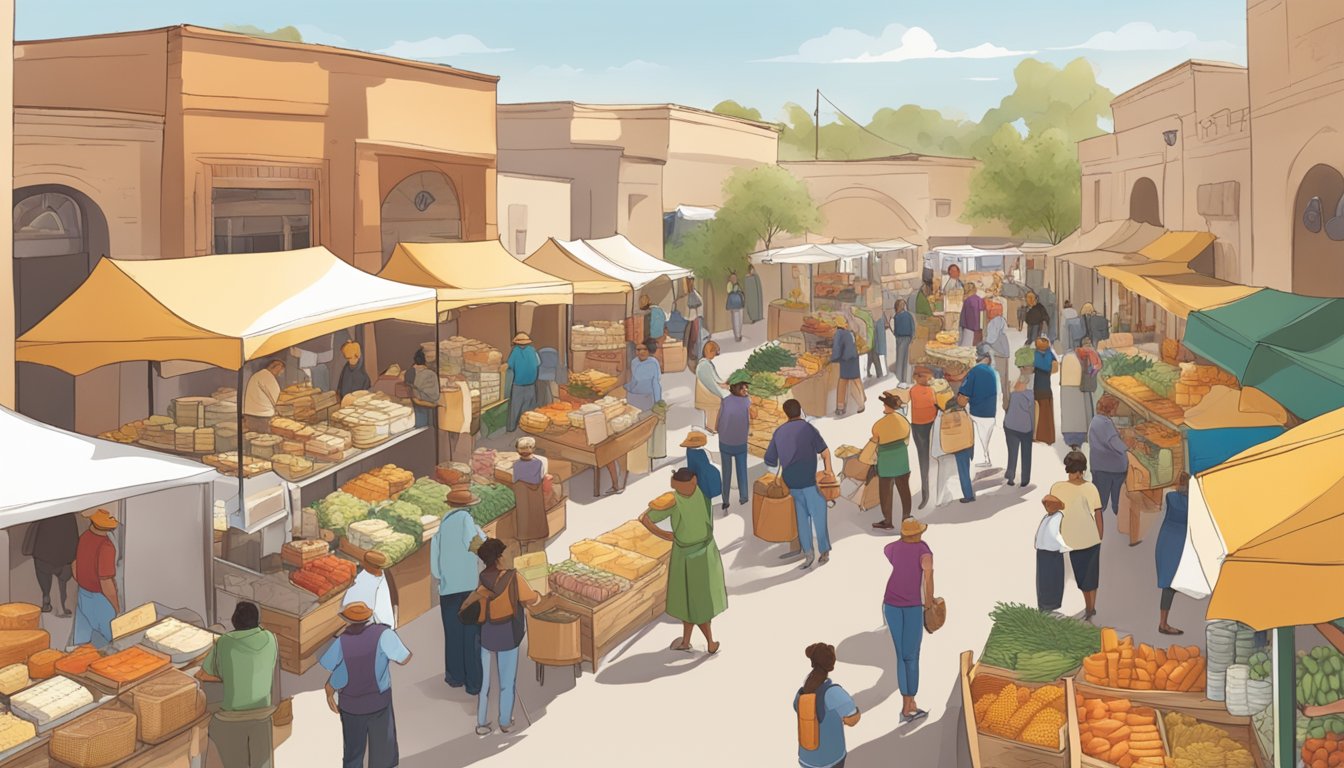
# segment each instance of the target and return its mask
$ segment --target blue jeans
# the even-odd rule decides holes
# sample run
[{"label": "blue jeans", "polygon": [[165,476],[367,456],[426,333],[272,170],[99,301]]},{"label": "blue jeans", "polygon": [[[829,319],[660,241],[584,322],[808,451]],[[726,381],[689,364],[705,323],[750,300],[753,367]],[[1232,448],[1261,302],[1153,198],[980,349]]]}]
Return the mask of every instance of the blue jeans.
[{"label": "blue jeans", "polygon": [[464,601],[471,593],[463,592],[447,595],[441,595],[439,599],[444,636],[445,681],[454,686],[465,686],[468,695],[477,695],[482,688],[482,671],[479,639],[480,625],[465,625],[459,619],[458,614]]},{"label": "blue jeans", "polygon": [[434,409],[420,406],[413,406],[414,420],[415,427],[418,428],[431,426],[433,422]]},{"label": "blue jeans", "polygon": [[356,715],[341,711],[340,716],[344,748],[342,764],[343,768],[364,768],[366,753],[368,768],[391,768],[399,764],[399,755],[393,706],[389,704],[384,710],[368,715]]},{"label": "blue jeans", "polygon": [[79,588],[74,615],[74,624],[71,644],[76,646],[90,643],[101,650],[112,643],[112,635],[111,624],[116,615],[111,603],[105,595]]},{"label": "blue jeans", "polygon": [[518,647],[508,651],[494,652],[482,648],[480,654],[483,677],[478,702],[478,726],[488,725],[488,704],[491,677],[490,670],[492,656],[497,659],[499,682],[498,704],[500,725],[512,726],[512,713],[515,695],[515,684],[519,653]]},{"label": "blue jeans", "polygon": [[1098,488],[1103,511],[1109,505],[1112,512],[1118,515],[1118,507],[1128,472],[1114,472],[1093,470],[1092,474],[1094,484]]},{"label": "blue jeans", "polygon": [[746,446],[725,446],[720,444],[723,483],[722,488],[723,503],[726,507],[729,498],[733,475],[734,465],[736,465],[739,483],[739,502],[745,505],[748,501],[748,483],[747,464],[748,450]]},{"label": "blue jeans", "polygon": [[829,552],[831,548],[828,530],[827,505],[816,486],[810,486],[805,488],[789,489],[794,503],[800,545],[803,552],[810,554],[812,550],[813,527],[815,524],[817,550],[821,555]]},{"label": "blue jeans", "polygon": [[974,500],[975,496],[972,484],[971,462],[974,454],[974,446],[954,454],[958,472],[963,499]]},{"label": "blue jeans", "polygon": [[1004,432],[1008,448],[1008,460],[1005,478],[1012,482],[1017,469],[1019,453],[1021,457],[1021,485],[1026,485],[1030,483],[1032,460],[1032,449],[1033,435],[1029,432],[1019,432],[1005,428]]},{"label": "blue jeans", "polygon": [[888,628],[891,634],[897,658],[898,687],[902,695],[912,697],[917,695],[919,683],[919,658],[924,627],[922,606],[904,607],[897,607],[884,604],[883,608]]}]

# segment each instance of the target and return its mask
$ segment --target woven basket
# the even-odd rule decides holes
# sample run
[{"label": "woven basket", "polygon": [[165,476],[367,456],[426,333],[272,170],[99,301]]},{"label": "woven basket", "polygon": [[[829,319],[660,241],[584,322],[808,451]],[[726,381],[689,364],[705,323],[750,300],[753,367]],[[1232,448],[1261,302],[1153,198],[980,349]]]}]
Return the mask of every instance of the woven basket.
[{"label": "woven basket", "polygon": [[136,747],[136,716],[129,712],[102,709],[96,710],[53,732],[49,747],[50,757],[72,768],[96,768],[122,760],[132,755]]},{"label": "woven basket", "polygon": [[149,744],[157,744],[202,715],[205,707],[205,699],[195,680],[180,672],[172,670],[144,683],[133,691],[132,708],[138,720],[138,739]]}]

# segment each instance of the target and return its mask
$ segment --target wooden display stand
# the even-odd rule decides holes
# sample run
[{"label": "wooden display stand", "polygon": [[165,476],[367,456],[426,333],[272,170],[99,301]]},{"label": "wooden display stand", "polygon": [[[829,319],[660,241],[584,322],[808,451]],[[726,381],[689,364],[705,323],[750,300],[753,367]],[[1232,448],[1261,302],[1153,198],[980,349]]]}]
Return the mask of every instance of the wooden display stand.
[{"label": "wooden display stand", "polygon": [[600,496],[601,472],[602,468],[613,462],[620,462],[625,469],[625,458],[628,453],[649,440],[657,424],[657,417],[651,414],[644,414],[638,422],[623,432],[612,435],[597,445],[589,445],[585,431],[581,429],[565,428],[554,428],[538,435],[533,435],[537,444],[537,451],[553,462],[557,459],[593,469],[593,497]]},{"label": "wooden display stand", "polygon": [[259,604],[260,626],[277,635],[280,668],[292,674],[301,675],[316,664],[319,654],[345,624],[340,617],[341,599],[337,597],[327,601],[302,617]]},{"label": "wooden display stand", "polygon": [[[118,768],[190,768],[203,765],[210,748],[208,738],[208,728],[212,715],[208,712],[170,738],[156,745],[150,745],[137,741],[135,754],[114,764]],[[5,762],[6,768],[69,768],[65,764],[50,757],[47,746],[48,738],[44,737],[34,742],[36,748],[27,750]]]},{"label": "wooden display stand", "polygon": [[791,308],[772,303],[767,306],[767,338],[771,340],[777,339],[783,334],[800,331],[805,317],[810,311],[806,308]]},{"label": "wooden display stand", "polygon": [[[966,741],[972,768],[1081,768],[1081,750],[1073,747],[1077,744],[1079,731],[1072,678],[1064,680],[1065,696],[1059,701],[1066,714],[1066,724],[1061,730],[1060,750],[1052,750],[981,732],[978,727],[974,711],[974,699],[990,686],[1019,681],[1016,673],[972,662],[972,651],[966,651],[961,654],[959,679]],[[1025,684],[1031,689],[1039,688],[1042,684]]]},{"label": "wooden display stand", "polygon": [[665,612],[667,591],[668,562],[661,562],[654,570],[632,583],[629,590],[596,606],[592,606],[558,595],[553,595],[557,605],[580,616],[580,642],[583,659],[589,662],[596,674],[602,658],[619,644]]},{"label": "wooden display stand", "polygon": [[794,386],[791,390],[792,397],[798,400],[805,415],[815,418],[822,418],[834,412],[835,390],[839,382],[839,367],[835,364],[828,364],[821,372],[805,379]]}]

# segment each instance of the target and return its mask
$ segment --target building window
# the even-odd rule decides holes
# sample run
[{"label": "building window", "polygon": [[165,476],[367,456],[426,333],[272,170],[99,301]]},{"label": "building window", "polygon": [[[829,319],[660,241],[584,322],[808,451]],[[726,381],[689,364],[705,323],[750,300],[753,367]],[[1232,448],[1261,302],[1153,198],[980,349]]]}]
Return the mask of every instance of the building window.
[{"label": "building window", "polygon": [[45,192],[25,197],[15,204],[13,211],[14,245],[14,258],[21,258],[78,254],[84,251],[83,225],[79,205],[70,196],[57,192]]},{"label": "building window", "polygon": [[946,199],[935,199],[935,215],[939,218],[946,218],[950,216],[951,212],[951,201]]},{"label": "building window", "polygon": [[214,225],[214,252],[218,254],[239,253],[259,253],[303,249],[311,246],[312,191],[307,189],[269,189],[215,188],[212,192],[212,214]]},{"label": "building window", "polygon": [[514,233],[514,253],[519,256],[523,256],[527,255],[527,230],[516,230]]}]

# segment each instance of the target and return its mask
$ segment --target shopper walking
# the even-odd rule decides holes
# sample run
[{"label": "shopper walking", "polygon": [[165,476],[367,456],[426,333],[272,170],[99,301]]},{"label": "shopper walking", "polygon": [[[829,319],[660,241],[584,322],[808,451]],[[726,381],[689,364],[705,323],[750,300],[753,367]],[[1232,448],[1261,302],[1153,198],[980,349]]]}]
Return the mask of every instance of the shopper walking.
[{"label": "shopper walking", "polygon": [[815,427],[802,419],[801,404],[795,399],[789,399],[782,406],[788,421],[775,430],[763,460],[768,470],[779,469],[776,482],[783,482],[789,490],[794,503],[799,539],[797,548],[782,556],[785,560],[801,554],[806,558],[800,569],[809,569],[813,564],[813,531],[815,527],[816,547],[821,565],[828,562],[831,545],[828,532],[827,505],[817,486],[816,470],[818,456],[824,465],[826,478],[834,478],[830,453],[827,444]]},{"label": "shopper walking", "polygon": [[876,378],[884,375],[884,370],[882,357],[886,355],[887,341],[887,334],[891,327],[885,310],[873,319],[873,338],[867,355],[864,373]]},{"label": "shopper walking", "polygon": [[[1083,360],[1072,351],[1064,354],[1059,364],[1060,404],[1060,428],[1065,444],[1072,450],[1078,450],[1086,439],[1089,426],[1084,396],[1081,390],[1083,367]],[[1094,472],[1096,467],[1095,458],[1093,462]]]},{"label": "shopper walking", "polygon": [[1110,323],[1104,316],[1098,314],[1091,303],[1085,303],[1081,309],[1080,317],[1083,321],[1083,329],[1085,337],[1091,339],[1093,345],[1098,345],[1102,342],[1108,340],[1110,336]]},{"label": "shopper walking", "polygon": [[1020,457],[1021,467],[1020,484],[1024,489],[1030,485],[1032,461],[1034,400],[1033,395],[1027,385],[1030,375],[1030,370],[1019,376],[1010,395],[1005,409],[1004,428],[1008,452],[1007,467],[1005,477],[1007,485],[1013,487]]},{"label": "shopper walking", "polygon": [[417,349],[414,354],[412,368],[406,372],[405,381],[410,390],[416,428],[428,427],[434,424],[434,419],[440,396],[440,381],[438,375],[427,367],[427,358],[424,349]]},{"label": "shopper walking", "polygon": [[891,324],[894,340],[894,351],[890,369],[900,383],[907,384],[911,382],[909,351],[914,339],[916,326],[914,315],[907,310],[908,303],[903,299],[898,299],[895,303]]},{"label": "shopper walking", "polygon": [[968,282],[965,286],[965,292],[960,317],[960,346],[974,347],[979,345],[983,340],[983,315],[985,308],[983,298],[978,295],[978,288],[975,282]]},{"label": "shopper walking", "polygon": [[[681,468],[672,475],[671,486],[673,491],[669,500],[666,494],[655,500],[639,519],[649,533],[673,544],[669,562],[666,613],[682,622],[682,635],[670,645],[672,650],[690,651],[693,628],[698,627],[706,640],[708,654],[716,654],[721,646],[712,635],[712,620],[727,608],[727,592],[721,555],[713,535],[713,519],[710,500],[700,488],[695,475],[689,468]],[[658,528],[657,523],[671,519],[672,532]]]},{"label": "shopper walking", "polygon": [[1053,495],[1048,495],[1041,501],[1046,513],[1038,525],[1035,537],[1036,561],[1036,589],[1038,610],[1043,613],[1058,611],[1062,604],[1065,581],[1064,553],[1069,550],[1061,534],[1063,502]]},{"label": "shopper walking", "polygon": [[117,551],[109,536],[120,524],[106,509],[98,509],[89,519],[89,527],[78,539],[74,561],[74,576],[78,589],[71,643],[74,647],[90,643],[101,650],[112,643],[112,620],[121,613],[121,604],[116,584],[117,566]]},{"label": "shopper walking", "polygon": [[738,280],[736,272],[732,272],[729,276],[726,299],[726,308],[730,315],[733,332],[736,341],[741,342],[743,331],[743,318],[746,301],[745,294]]},{"label": "shopper walking", "polygon": [[1029,291],[1026,295],[1026,308],[1024,319],[1027,325],[1027,338],[1033,340],[1048,335],[1049,329],[1049,314],[1045,307],[1039,302],[1037,294],[1033,291]]},{"label": "shopper walking", "polygon": [[870,467],[868,481],[877,478],[879,485],[879,497],[883,519],[872,524],[875,529],[893,530],[893,485],[899,493],[902,505],[902,520],[911,517],[910,466],[908,452],[908,445],[911,433],[911,425],[899,411],[909,402],[909,390],[893,389],[882,393],[879,398],[883,405],[884,415],[873,425],[871,441],[876,450],[876,464]]},{"label": "shopper walking", "polygon": [[1079,390],[1082,395],[1082,402],[1086,416],[1086,420],[1089,425],[1095,414],[1096,397],[1098,382],[1103,363],[1090,337],[1084,337],[1080,346],[1074,351],[1081,362],[1081,374]]},{"label": "shopper walking", "polygon": [[720,376],[714,363],[720,352],[719,344],[711,340],[704,345],[703,354],[696,367],[695,406],[703,414],[706,430],[714,431],[724,394],[724,381]]},{"label": "shopper walking", "polygon": [[367,755],[367,768],[391,768],[399,764],[399,752],[391,686],[391,662],[403,666],[411,660],[411,653],[393,629],[375,621],[373,611],[363,602],[345,604],[340,615],[346,624],[345,630],[330,644],[319,660],[319,664],[331,673],[325,687],[329,709],[340,716],[344,746],[342,768],[364,768]]},{"label": "shopper walking", "polygon": [[913,368],[914,385],[910,390],[911,405],[910,418],[913,439],[916,449],[920,473],[921,493],[920,510],[925,507],[929,499],[931,484],[930,467],[932,434],[938,413],[937,398],[931,384],[933,376],[930,368],[921,365]]},{"label": "shopper walking", "polygon": [[846,414],[848,402],[848,396],[852,393],[859,403],[858,413],[863,413],[865,409],[864,398],[864,390],[860,380],[861,374],[859,365],[856,339],[849,327],[849,321],[842,316],[835,321],[837,326],[833,335],[831,364],[839,363],[839,376],[837,390],[835,415],[838,417]]},{"label": "shopper walking", "polygon": [[1058,372],[1059,366],[1058,358],[1051,347],[1049,339],[1044,336],[1035,337],[1035,348],[1033,354],[1034,386],[1034,395],[1036,406],[1036,441],[1050,445],[1054,444],[1056,437],[1055,432],[1054,401],[1051,380],[1052,375]]},{"label": "shopper walking", "polygon": [[479,504],[481,500],[468,489],[450,491],[445,500],[452,509],[442,520],[431,542],[431,572],[438,585],[439,602],[444,635],[444,681],[452,688],[465,688],[468,695],[479,695],[482,683],[481,657],[479,651],[479,625],[461,622],[460,615],[462,605],[479,583],[479,561],[473,550],[487,538],[471,515],[470,508]]},{"label": "shopper walking", "polygon": [[515,569],[503,569],[501,563],[506,546],[502,540],[489,538],[480,545],[476,554],[485,566],[480,574],[477,592],[469,599],[481,601],[485,607],[480,632],[480,654],[482,670],[482,684],[478,698],[476,735],[487,735],[493,731],[488,715],[492,659],[498,669],[498,724],[501,732],[507,734],[513,730],[513,711],[519,648],[526,631],[524,607],[539,604],[540,598]]},{"label": "shopper walking", "polygon": [[981,461],[975,465],[983,468],[992,466],[989,450],[994,429],[997,424],[997,415],[1002,396],[999,390],[999,379],[991,364],[992,356],[987,347],[982,346],[977,353],[977,364],[969,370],[957,394],[958,402],[968,410],[972,420]]},{"label": "shopper walking", "polygon": [[991,303],[998,309],[987,322],[984,343],[991,353],[994,368],[999,377],[999,389],[1004,405],[1006,406],[1010,390],[1009,377],[1009,359],[1012,353],[1007,331],[1007,321],[1004,315],[1003,302],[1002,298],[994,298]]},{"label": "shopper walking", "polygon": [[[517,540],[519,553],[524,554],[542,550],[551,535],[548,518],[548,495],[545,489],[547,460],[535,455],[536,441],[534,437],[526,436],[515,441],[515,449],[520,456],[514,462],[511,470],[515,497],[514,523],[514,536]],[[469,498],[470,492],[457,492]]]},{"label": "shopper walking", "polygon": [[[659,360],[653,356],[656,352],[658,342],[653,338],[649,338],[635,347],[636,356],[631,362],[628,380],[626,386],[626,399],[629,404],[638,408],[643,412],[652,412],[655,405],[663,401],[663,394],[661,378],[662,370]],[[665,456],[665,432],[660,427],[648,440],[648,457],[659,458]],[[623,491],[630,470],[627,466],[626,478],[617,486],[617,461],[607,466],[613,485],[612,493]]]},{"label": "shopper walking", "polygon": [[80,535],[75,513],[65,513],[33,522],[27,527],[21,553],[32,558],[37,583],[42,594],[42,613],[51,613],[53,608],[50,596],[53,578],[57,583],[59,592],[57,616],[63,618],[71,616],[67,607],[68,585],[73,576],[72,565],[75,561],[79,546]]},{"label": "shopper walking", "polygon": [[208,734],[225,768],[270,768],[273,762],[272,695],[278,659],[278,644],[274,634],[259,627],[259,610],[256,604],[241,600],[235,607],[231,619],[233,630],[220,636],[207,654],[195,676],[200,681],[222,683],[223,699],[208,725]]},{"label": "shopper walking", "polygon": [[916,701],[919,685],[919,662],[924,626],[924,613],[934,605],[934,575],[932,550],[921,538],[929,526],[913,518],[902,521],[900,539],[886,545],[882,551],[892,568],[885,592],[883,609],[886,622],[895,648],[899,689],[903,699],[901,723],[909,723],[927,716],[927,712],[918,708]]},{"label": "shopper walking", "polygon": [[[1126,482],[1129,463],[1128,454],[1129,446],[1112,421],[1120,403],[1114,396],[1106,394],[1100,400],[1088,431],[1088,440],[1093,478],[1100,492],[1103,510],[1108,506],[1116,517],[1118,526],[1119,512]],[[1128,512],[1129,543],[1131,547],[1140,543],[1140,509],[1131,502]]]},{"label": "shopper walking", "polygon": [[[938,478],[943,484],[940,488],[940,506],[947,502],[942,501],[941,493],[952,474],[952,466],[959,481],[961,493],[960,503],[970,503],[974,501],[972,460],[974,456],[974,422],[965,406],[955,399],[940,411],[936,426],[937,440],[934,452],[938,457]],[[959,439],[957,444],[966,446],[960,449],[949,442],[949,434],[964,436],[964,440]],[[959,421],[962,425],[960,432],[954,432]]]},{"label": "shopper walking", "polygon": [[508,431],[512,433],[517,431],[521,413],[538,408],[538,388],[537,384],[541,363],[540,357],[532,342],[530,335],[524,332],[518,332],[512,340],[513,347],[507,360],[507,371],[512,380],[509,390]]},{"label": "shopper walking", "polygon": [[743,289],[745,301],[745,309],[748,322],[754,324],[764,318],[763,289],[760,277],[753,266],[749,264],[743,284]]},{"label": "shopper walking", "polygon": [[848,693],[829,678],[837,661],[835,647],[824,643],[816,643],[806,647],[805,654],[811,663],[811,670],[795,697],[793,706],[799,721],[799,768],[843,768],[847,757],[844,728],[857,725],[861,717],[859,709]]},{"label": "shopper walking", "polygon": [[395,611],[399,601],[397,591],[390,574],[385,569],[388,563],[387,557],[384,553],[373,550],[367,550],[360,559],[361,568],[354,581],[343,597],[342,605],[347,606],[356,602],[362,602],[373,610],[374,622],[396,629]]},{"label": "shopper walking", "polygon": [[1048,494],[1056,497],[1062,505],[1061,535],[1067,548],[1077,587],[1083,593],[1085,604],[1084,619],[1089,620],[1096,615],[1096,603],[1100,572],[1101,544],[1104,532],[1100,494],[1095,486],[1084,478],[1088,465],[1086,456],[1078,451],[1072,451],[1065,456],[1064,467],[1069,479],[1054,484]]},{"label": "shopper walking", "polygon": [[645,314],[645,325],[647,337],[656,340],[661,340],[665,334],[666,330],[667,315],[661,306],[654,304],[647,294],[642,294],[640,301],[640,308]]},{"label": "shopper walking", "polygon": [[1180,563],[1187,535],[1190,474],[1181,472],[1176,488],[1167,493],[1164,500],[1164,515],[1155,548],[1155,558],[1158,586],[1161,591],[1159,632],[1166,635],[1182,635],[1183,631],[1169,625],[1169,614],[1176,592],[1172,585]]},{"label": "shopper walking", "polygon": [[729,378],[729,396],[724,399],[716,421],[722,470],[722,510],[728,511],[734,471],[736,467],[740,505],[747,505],[749,500],[749,481],[747,473],[748,440],[750,431],[752,406],[748,390],[750,378],[743,370],[735,373]]}]

